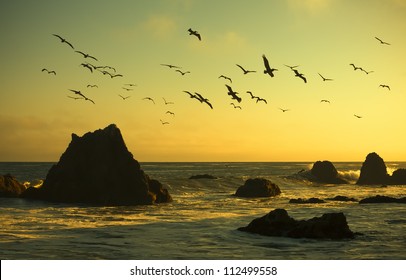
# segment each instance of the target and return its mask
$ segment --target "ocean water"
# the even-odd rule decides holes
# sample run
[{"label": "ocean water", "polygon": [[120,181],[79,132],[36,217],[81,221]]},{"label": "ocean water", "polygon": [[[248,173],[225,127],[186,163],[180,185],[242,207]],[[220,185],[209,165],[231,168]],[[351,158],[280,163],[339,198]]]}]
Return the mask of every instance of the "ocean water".
[{"label": "ocean water", "polygon": [[[339,185],[318,184],[286,178],[302,169],[309,169],[312,163],[140,163],[147,174],[163,183],[174,199],[173,203],[143,206],[97,207],[25,200],[13,198],[0,198],[0,259],[233,259],[381,259],[406,259],[406,204],[359,204],[355,202],[342,202],[330,201],[324,204],[301,205],[288,203],[289,199],[317,197],[323,199],[341,195],[360,199],[378,194],[399,197],[406,196],[406,186],[357,186],[353,184]],[[363,233],[355,239],[338,241],[329,240],[295,239],[280,237],[269,237],[237,231],[238,227],[245,226],[253,219],[264,215],[277,208],[285,208],[294,219],[308,219],[330,212],[344,212],[351,231]],[[272,198],[239,198],[232,196],[247,178],[264,177],[279,185],[282,195]],[[20,182],[36,182],[40,179],[44,179],[52,163],[0,163],[0,174],[12,173]],[[361,163],[333,163],[341,174],[353,182],[358,178]],[[214,180],[189,180],[190,175],[207,174],[219,177]],[[387,163],[388,171],[406,167],[406,163]]]}]

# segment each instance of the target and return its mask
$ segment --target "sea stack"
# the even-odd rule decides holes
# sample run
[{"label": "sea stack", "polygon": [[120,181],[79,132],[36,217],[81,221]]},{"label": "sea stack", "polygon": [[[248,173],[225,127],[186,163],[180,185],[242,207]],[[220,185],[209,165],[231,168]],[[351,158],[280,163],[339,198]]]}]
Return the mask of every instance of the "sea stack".
[{"label": "sea stack", "polygon": [[268,180],[264,178],[252,178],[245,181],[244,185],[239,187],[236,192],[234,196],[241,197],[270,197],[279,195],[281,192],[280,188],[275,184],[269,180]]},{"label": "sea stack", "polygon": [[372,185],[387,184],[389,181],[389,174],[388,176],[386,165],[384,161],[377,153],[374,152],[367,155],[366,159],[363,163],[361,169],[360,176],[356,184],[361,185]]},{"label": "sea stack", "polygon": [[62,155],[58,163],[51,167],[42,186],[38,188],[28,188],[21,197],[50,201],[73,203],[87,203],[99,205],[134,205],[167,202],[172,200],[168,192],[158,181],[150,179],[141,168],[139,163],[127,149],[120,131],[116,125],[112,124],[105,128],[86,133],[82,137],[72,134],[72,139],[66,150]]},{"label": "sea stack", "polygon": [[7,175],[0,175],[0,197],[17,197],[26,190],[25,186],[19,182],[18,182],[16,178],[9,174],[5,174]]}]

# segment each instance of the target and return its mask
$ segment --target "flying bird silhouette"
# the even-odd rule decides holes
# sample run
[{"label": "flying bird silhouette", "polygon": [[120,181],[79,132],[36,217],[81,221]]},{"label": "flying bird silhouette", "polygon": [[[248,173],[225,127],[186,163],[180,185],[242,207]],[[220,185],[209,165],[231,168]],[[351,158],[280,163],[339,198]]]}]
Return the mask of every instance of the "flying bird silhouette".
[{"label": "flying bird silhouette", "polygon": [[290,110],[291,109],[287,109],[279,108],[282,112],[286,112]]},{"label": "flying bird silhouette", "polygon": [[386,88],[389,90],[391,90],[389,85],[381,84],[380,83],[379,87]]},{"label": "flying bird silhouette", "polygon": [[81,63],[80,67],[81,66],[84,66],[82,67],[89,69],[93,74],[93,68],[91,64],[87,63]]},{"label": "flying bird silhouette", "polygon": [[189,31],[189,35],[193,35],[196,36],[201,42],[201,36],[198,32],[193,30],[190,28],[187,30]]},{"label": "flying bird silhouette", "polygon": [[363,71],[361,70],[364,70],[360,67],[355,66],[352,62],[351,64],[348,65],[351,65],[354,69],[354,71],[359,70]]},{"label": "flying bird silhouette", "polygon": [[135,87],[138,85],[130,83],[128,84],[123,84],[126,86]]},{"label": "flying bird silhouette", "polygon": [[227,87],[228,91],[227,95],[228,93],[228,95],[232,96],[232,99],[237,100],[238,103],[241,103],[242,99],[241,97],[237,96],[238,93],[233,91],[231,87],[230,86],[226,84],[225,86]]},{"label": "flying bird silhouette", "polygon": [[358,118],[362,118],[362,116],[354,114],[355,117]]},{"label": "flying bird silhouette", "polygon": [[107,73],[109,74],[111,78],[119,77],[123,77],[123,75],[121,74],[115,74]]},{"label": "flying bird silhouette", "polygon": [[234,103],[230,103],[231,106],[232,104],[235,109],[240,109],[241,110],[242,109],[241,106],[235,105]]},{"label": "flying bird silhouette", "polygon": [[171,68],[176,68],[180,69],[181,67],[170,64],[161,64],[159,65],[165,66]]},{"label": "flying bird silhouette", "polygon": [[223,75],[222,75],[221,75],[217,78],[222,78],[226,79],[230,81],[231,84],[232,82],[231,78],[228,77]]},{"label": "flying bird silhouette", "polygon": [[307,81],[305,77],[304,78],[304,74],[300,73],[295,69],[291,70],[295,73],[295,76],[300,78],[305,82],[303,83],[307,83]]},{"label": "flying bird silhouette", "polygon": [[76,90],[68,89],[71,91],[75,94],[79,95],[80,96],[87,101],[89,101],[93,103],[94,104],[96,103],[92,100],[88,98],[84,95],[80,92],[82,91]]},{"label": "flying bird silhouette", "polygon": [[76,52],[83,55],[84,58],[90,58],[96,60],[97,61],[99,60],[95,58],[95,57],[80,51],[74,51]]},{"label": "flying bird silhouette", "polygon": [[184,92],[188,94],[189,94],[190,98],[194,98],[200,101],[199,97],[197,95],[190,93],[192,92],[186,91],[182,91]]},{"label": "flying bird silhouette", "polygon": [[48,74],[52,74],[56,75],[56,72],[53,70],[49,70],[45,68],[44,68],[40,71],[44,72],[45,70]]},{"label": "flying bird silhouette", "polygon": [[330,103],[330,101],[328,100],[322,99],[324,100],[319,101],[321,102]]},{"label": "flying bird silhouette", "polygon": [[130,88],[123,87],[121,88],[127,91],[132,91],[134,89]]},{"label": "flying bird silhouette", "polygon": [[327,78],[326,78],[319,73],[318,72],[319,76],[324,80],[322,81],[333,81],[333,79]]},{"label": "flying bird silhouette", "polygon": [[175,116],[175,113],[171,112],[172,111],[168,111],[164,114],[172,114],[170,115]]},{"label": "flying bird silhouette", "polygon": [[118,96],[119,96],[124,100],[125,100],[131,97],[132,96],[125,96],[125,97],[119,94]]},{"label": "flying bird silhouette", "polygon": [[153,102],[155,105],[155,101],[150,97],[146,97],[142,99],[145,100],[149,100]]},{"label": "flying bird silhouette", "polygon": [[375,72],[373,71],[367,71],[362,68],[361,67],[361,71],[362,71],[367,74]]},{"label": "flying bird silhouette", "polygon": [[54,36],[58,37],[62,43],[66,43],[67,44],[73,49],[74,49],[73,45],[65,39],[59,35],[55,34],[51,34]]},{"label": "flying bird silhouette", "polygon": [[272,77],[274,77],[273,71],[278,71],[278,69],[272,68],[270,67],[269,62],[265,55],[262,55],[263,60],[265,68],[264,73],[264,74],[268,74]]},{"label": "flying bird silhouette", "polygon": [[94,88],[94,87],[98,88],[98,87],[95,83],[94,85],[88,84],[87,87],[89,88],[90,87]]},{"label": "flying bird silhouette", "polygon": [[257,97],[257,99],[256,103],[260,102],[261,101],[262,101],[267,104],[267,100],[259,97]]},{"label": "flying bird silhouette", "polygon": [[167,125],[171,123],[164,121],[160,119],[162,125]]},{"label": "flying bird silhouette", "polygon": [[390,45],[389,43],[385,42],[379,38],[377,37],[374,38],[377,39],[381,44]]},{"label": "flying bird silhouette", "polygon": [[247,70],[242,67],[241,65],[237,64],[236,64],[243,72],[244,75],[250,73],[255,73],[256,71],[251,70]]},{"label": "flying bird silhouette", "polygon": [[191,72],[189,71],[182,72],[182,71],[178,69],[176,70],[175,71],[180,73],[182,76],[189,73]]},{"label": "flying bird silhouette", "polygon": [[293,72],[293,69],[297,68],[298,66],[299,68],[299,65],[291,66],[284,64],[287,68],[288,66]]},{"label": "flying bird silhouette", "polygon": [[245,91],[250,94],[251,98],[254,99],[258,98],[256,95],[255,97],[251,91]]},{"label": "flying bird silhouette", "polygon": [[205,103],[212,109],[213,109],[213,106],[212,105],[207,98],[205,98],[200,94],[196,92],[195,91],[196,97],[197,95],[199,101],[202,103],[204,102]]},{"label": "flying bird silhouette", "polygon": [[165,100],[167,99],[164,98],[163,99],[165,103],[165,105],[174,104],[173,102],[169,102]]}]

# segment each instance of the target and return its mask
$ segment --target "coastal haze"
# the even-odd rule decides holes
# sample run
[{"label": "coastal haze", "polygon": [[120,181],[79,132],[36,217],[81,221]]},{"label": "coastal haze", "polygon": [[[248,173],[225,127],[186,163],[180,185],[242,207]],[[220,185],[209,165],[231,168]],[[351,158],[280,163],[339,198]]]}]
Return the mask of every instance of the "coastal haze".
[{"label": "coastal haze", "polygon": [[[57,161],[70,141],[71,133],[80,135],[114,123],[120,128],[128,148],[140,162],[155,161],[313,161],[327,159],[333,161],[363,161],[369,152],[376,151],[387,161],[406,161],[405,141],[406,63],[404,52],[406,45],[406,2],[399,0],[340,1],[336,0],[228,1],[159,0],[155,1],[4,1],[0,4],[1,44],[0,92],[1,98],[0,127],[3,133],[0,139],[0,161]],[[274,71],[274,77],[266,74],[262,55],[265,55]],[[185,91],[201,94],[213,107],[190,97]],[[230,98],[226,84],[239,94],[241,104]],[[285,65],[292,66],[306,78],[306,83]],[[82,63],[115,68],[88,69]],[[268,101],[256,102],[247,91]],[[257,72],[245,74],[236,64]],[[202,36],[189,35],[189,27]],[[79,91],[90,100],[86,100],[73,91]],[[170,68],[162,64],[174,65],[182,68]],[[123,76],[112,77],[102,71]],[[55,34],[72,44],[72,48]],[[231,102],[242,108],[233,108]]]}]

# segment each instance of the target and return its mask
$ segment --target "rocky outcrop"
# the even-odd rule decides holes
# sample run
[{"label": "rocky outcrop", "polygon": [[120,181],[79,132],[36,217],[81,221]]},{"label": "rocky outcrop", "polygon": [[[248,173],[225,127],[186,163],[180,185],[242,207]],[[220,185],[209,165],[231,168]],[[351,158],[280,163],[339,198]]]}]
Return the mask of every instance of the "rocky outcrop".
[{"label": "rocky outcrop", "polygon": [[356,184],[361,185],[370,185],[387,184],[389,180],[389,174],[388,176],[386,165],[384,161],[377,153],[371,153],[367,155],[366,159],[362,164],[360,176]]},{"label": "rocky outcrop", "polygon": [[7,175],[0,175],[0,197],[17,197],[26,190],[25,186],[19,182],[18,182],[16,178],[9,174],[5,174]]},{"label": "rocky outcrop", "polygon": [[313,164],[311,171],[302,170],[288,178],[307,180],[312,182],[316,182],[330,184],[347,184],[348,182],[342,178],[340,178],[338,173],[334,165],[329,161],[318,161]]},{"label": "rocky outcrop", "polygon": [[390,197],[386,196],[376,195],[376,196],[363,199],[359,201],[360,204],[373,203],[406,203],[406,197],[398,198]]},{"label": "rocky outcrop", "polygon": [[317,198],[313,198],[305,199],[300,198],[296,199],[291,199],[290,198],[289,203],[298,204],[316,204],[325,203],[325,201],[321,199]]},{"label": "rocky outcrop", "polygon": [[201,174],[197,175],[193,175],[190,177],[188,178],[191,179],[218,179],[217,177],[207,174]]},{"label": "rocky outcrop", "polygon": [[234,196],[243,197],[270,197],[279,195],[281,192],[280,188],[269,180],[262,178],[256,178],[252,179],[249,179],[245,181],[244,185],[239,187],[236,192]]},{"label": "rocky outcrop", "polygon": [[345,216],[342,212],[336,213],[328,213],[324,214],[320,217],[315,217],[308,220],[296,220],[290,217],[285,209],[276,209],[261,218],[254,219],[248,226],[240,228],[237,230],[269,236],[276,236],[296,238],[336,239],[343,239],[354,238],[354,233],[349,228]]},{"label": "rocky outcrop", "polygon": [[71,142],[57,164],[51,167],[42,186],[38,188],[28,188],[21,197],[60,202],[77,203],[88,203],[100,205],[132,205],[158,203],[171,201],[171,197],[158,181],[150,179],[141,168],[138,162],[128,150],[125,144],[120,131],[114,123],[106,128],[87,133],[81,137],[73,133]]},{"label": "rocky outcrop", "polygon": [[352,198],[345,196],[338,195],[332,198],[327,198],[326,200],[334,201],[349,202],[357,202],[358,200],[354,198]]},{"label": "rocky outcrop", "polygon": [[406,169],[398,169],[393,172],[391,177],[390,178],[389,183],[393,185],[406,185]]}]

